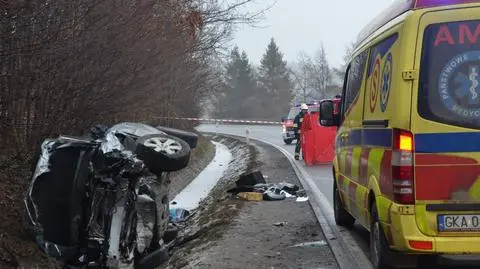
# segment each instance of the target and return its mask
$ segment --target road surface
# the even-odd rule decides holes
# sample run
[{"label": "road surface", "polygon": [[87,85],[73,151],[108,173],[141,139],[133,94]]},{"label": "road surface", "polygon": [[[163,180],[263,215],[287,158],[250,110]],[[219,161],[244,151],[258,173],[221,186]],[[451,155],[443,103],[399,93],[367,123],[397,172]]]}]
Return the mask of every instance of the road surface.
[{"label": "road surface", "polygon": [[[294,144],[286,145],[283,141],[281,134],[281,126],[277,126],[273,125],[269,126],[257,125],[225,125],[221,124],[217,125],[213,124],[203,124],[197,127],[197,130],[201,132],[217,132],[221,134],[226,134],[246,137],[247,129],[252,139],[257,139],[268,142],[281,148],[289,152],[293,156],[295,146]],[[333,196],[332,165],[327,165],[305,166],[303,161],[297,161],[312,179],[317,189],[322,192],[329,204],[327,206],[333,209]],[[355,228],[351,230],[342,229],[341,231],[344,236],[348,235],[354,238],[354,245],[362,251],[364,255],[364,260],[367,259],[369,251],[369,237],[368,232],[359,226],[355,226]],[[333,222],[333,218],[329,221]]]},{"label": "road surface", "polygon": [[[281,126],[272,125],[268,126],[260,125],[247,125],[201,124],[196,129],[201,132],[216,132],[220,134],[226,134],[245,137],[248,131],[250,138],[268,142],[273,145],[288,152],[293,158],[294,149],[295,145],[286,145],[283,141],[281,133]],[[305,172],[309,175],[318,191],[320,191],[326,199],[324,200],[328,203],[328,207],[332,208],[333,204],[333,196],[332,165],[327,165],[305,166],[303,161],[297,161]],[[358,249],[362,253],[354,256],[359,256],[362,261],[356,264],[361,268],[366,269],[365,262],[369,255],[369,234],[366,230],[359,226],[355,226],[352,230],[341,229],[341,234],[348,238],[352,238],[354,242],[347,242],[350,251]],[[333,216],[327,213],[328,222],[333,223]],[[476,267],[464,267],[467,268],[478,268],[478,262]],[[447,268],[460,268],[456,266],[454,267],[444,267]]]}]

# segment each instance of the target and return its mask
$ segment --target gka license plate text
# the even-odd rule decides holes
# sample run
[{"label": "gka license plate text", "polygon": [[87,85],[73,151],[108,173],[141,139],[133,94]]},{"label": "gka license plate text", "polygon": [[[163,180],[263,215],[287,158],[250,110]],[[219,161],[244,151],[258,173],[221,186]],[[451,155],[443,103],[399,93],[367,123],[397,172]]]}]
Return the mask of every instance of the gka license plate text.
[{"label": "gka license plate text", "polygon": [[480,215],[438,215],[438,228],[440,232],[447,232],[451,231],[456,232],[460,232],[464,231],[471,232],[480,232]]}]

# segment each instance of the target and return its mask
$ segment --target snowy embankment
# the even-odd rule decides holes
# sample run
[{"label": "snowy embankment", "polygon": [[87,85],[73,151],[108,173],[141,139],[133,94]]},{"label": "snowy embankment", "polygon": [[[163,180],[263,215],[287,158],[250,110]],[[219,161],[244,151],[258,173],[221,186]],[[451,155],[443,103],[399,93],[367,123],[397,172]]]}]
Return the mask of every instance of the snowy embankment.
[{"label": "snowy embankment", "polygon": [[215,156],[213,159],[197,177],[173,199],[171,201],[170,208],[182,208],[190,211],[196,209],[199,205],[202,199],[206,198],[210,192],[215,186],[223,175],[232,159],[232,155],[228,147],[220,143],[212,141],[212,143],[216,145]]}]

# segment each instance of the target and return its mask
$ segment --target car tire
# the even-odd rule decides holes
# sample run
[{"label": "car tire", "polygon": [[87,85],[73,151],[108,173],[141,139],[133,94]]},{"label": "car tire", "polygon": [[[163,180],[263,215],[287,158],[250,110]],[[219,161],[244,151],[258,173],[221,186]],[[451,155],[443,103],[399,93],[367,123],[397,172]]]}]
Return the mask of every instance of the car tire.
[{"label": "car tire", "polygon": [[370,234],[370,256],[372,265],[374,269],[389,269],[393,268],[389,262],[392,257],[390,249],[383,230],[379,220],[375,202],[374,202],[371,209]]},{"label": "car tire", "polygon": [[335,183],[334,190],[334,216],[336,224],[343,227],[350,228],[354,225],[355,221],[355,219],[351,214],[346,211],[340,196],[340,193]]},{"label": "car tire", "polygon": [[284,139],[284,143],[288,145],[290,145],[291,144],[293,140],[291,139]]},{"label": "car tire", "polygon": [[190,132],[178,129],[166,127],[164,126],[157,126],[156,128],[163,132],[164,132],[169,135],[177,137],[183,140],[188,143],[191,149],[193,149],[197,147],[198,139],[198,135],[195,133]]},{"label": "car tire", "polygon": [[163,134],[151,134],[153,135],[148,135],[138,138],[136,142],[137,145],[136,150],[138,157],[142,160],[152,173],[159,175],[163,172],[169,172],[181,170],[187,166],[189,162],[191,150],[189,145],[183,140],[174,136]]}]

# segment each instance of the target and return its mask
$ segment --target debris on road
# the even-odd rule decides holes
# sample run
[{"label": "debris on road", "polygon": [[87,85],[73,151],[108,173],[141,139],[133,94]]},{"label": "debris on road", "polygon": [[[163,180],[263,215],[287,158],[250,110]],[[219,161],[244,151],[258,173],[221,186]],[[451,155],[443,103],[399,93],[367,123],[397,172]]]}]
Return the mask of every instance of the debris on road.
[{"label": "debris on road", "polygon": [[[171,260],[160,268],[169,268],[173,269],[182,268],[192,268],[186,265],[200,260],[191,251],[192,248],[196,248],[217,240],[220,236],[226,226],[230,224],[241,209],[244,203],[240,199],[231,200],[225,190],[235,185],[235,181],[248,171],[254,171],[256,165],[256,152],[252,146],[249,146],[234,139],[221,138],[217,139],[212,139],[226,146],[233,157],[225,166],[225,170],[221,178],[210,192],[208,196],[201,200],[198,207],[191,211],[191,215],[185,222],[176,224],[178,228],[178,232],[169,251],[171,256]],[[184,207],[183,201],[174,198],[176,206],[188,209],[188,207]]]},{"label": "debris on road", "polygon": [[263,199],[263,194],[256,192],[240,192],[239,194],[238,192],[238,197],[244,200],[251,201],[262,201]]},{"label": "debris on road", "polygon": [[[215,140],[227,145],[235,157],[229,165],[227,171],[209,196],[201,202],[199,207],[187,221],[179,224],[180,230],[172,249],[170,261],[159,269],[203,268],[237,268],[248,259],[250,268],[320,268],[337,269],[338,267],[329,247],[291,247],[301,242],[305,242],[326,240],[309,204],[296,202],[297,198],[305,199],[306,195],[287,159],[273,148],[252,141],[250,146],[226,136],[221,137],[215,136]],[[264,192],[269,191],[282,195],[284,200],[276,202],[263,202]],[[250,195],[262,200],[258,202],[247,202],[238,197]],[[267,182],[261,182],[266,179],[262,172],[269,175]],[[176,200],[177,206],[183,207],[182,203]],[[239,237],[243,242],[239,245]]]},{"label": "debris on road", "polygon": [[251,173],[246,173],[242,174],[238,180],[236,182],[237,187],[246,186],[252,186],[258,184],[264,184],[266,183],[265,179],[260,171],[256,171]]},{"label": "debris on road", "polygon": [[260,171],[255,171],[255,172],[242,175],[239,180],[236,181],[236,187],[228,190],[227,192],[237,196],[242,199],[250,201],[277,201],[284,200],[287,198],[297,198],[297,202],[304,202],[309,200],[304,190],[300,190],[298,186],[294,184],[286,182],[272,183],[266,183],[265,178]]},{"label": "debris on road", "polygon": [[169,214],[170,222],[175,223],[184,222],[190,215],[190,211],[187,210],[183,208],[172,208],[169,210]]},{"label": "debris on road", "polygon": [[318,241],[308,242],[300,243],[296,244],[291,247],[298,247],[315,248],[321,247],[323,246],[327,246],[327,242],[323,240]]},{"label": "debris on road", "polygon": [[285,192],[284,192],[280,189],[275,187],[271,187],[263,192],[263,196],[264,200],[269,201],[284,200],[286,197]]},{"label": "debris on road", "polygon": [[308,201],[309,198],[307,197],[297,197],[296,202],[304,202]]}]

